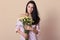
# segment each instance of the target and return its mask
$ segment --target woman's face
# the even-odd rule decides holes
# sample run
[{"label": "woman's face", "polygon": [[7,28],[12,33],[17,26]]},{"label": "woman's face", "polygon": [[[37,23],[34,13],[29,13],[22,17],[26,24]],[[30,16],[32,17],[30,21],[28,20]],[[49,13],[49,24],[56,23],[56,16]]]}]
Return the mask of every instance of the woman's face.
[{"label": "woman's face", "polygon": [[31,3],[29,3],[27,7],[27,12],[31,14],[33,10],[33,4]]}]

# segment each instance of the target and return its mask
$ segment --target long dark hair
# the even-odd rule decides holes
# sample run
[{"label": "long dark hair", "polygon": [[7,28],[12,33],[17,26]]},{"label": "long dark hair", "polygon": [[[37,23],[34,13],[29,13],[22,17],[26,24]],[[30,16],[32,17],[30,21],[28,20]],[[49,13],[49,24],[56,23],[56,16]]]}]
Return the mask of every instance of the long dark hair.
[{"label": "long dark hair", "polygon": [[35,25],[39,23],[40,19],[38,15],[39,15],[38,12],[37,7],[34,1],[29,1],[26,6],[26,13],[29,13],[27,11],[27,7],[29,3],[32,3],[34,5],[33,10],[31,14],[32,18],[34,22],[33,21],[32,25]]}]

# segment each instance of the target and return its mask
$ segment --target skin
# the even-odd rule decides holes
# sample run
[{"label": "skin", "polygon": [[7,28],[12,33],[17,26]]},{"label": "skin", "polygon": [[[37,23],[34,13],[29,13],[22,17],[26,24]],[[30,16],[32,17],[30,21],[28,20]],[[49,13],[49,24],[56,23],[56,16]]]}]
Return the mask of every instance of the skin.
[{"label": "skin", "polygon": [[19,28],[16,32],[16,33],[20,34],[25,38],[27,38],[28,37],[26,33],[23,33],[22,30],[21,32]]},{"label": "skin", "polygon": [[[23,15],[28,16],[31,18],[33,17],[31,17],[31,13],[33,10],[33,6],[35,6],[31,3],[29,3],[27,7],[27,9],[28,13]],[[35,27],[34,29],[27,25],[25,25],[25,29],[28,30],[32,31],[36,34],[38,34],[38,32]],[[28,35],[27,34],[20,31],[20,29],[19,29],[15,32],[20,34],[24,36],[22,37],[28,38]]]},{"label": "skin", "polygon": [[33,10],[33,4],[31,3],[29,4],[28,4],[27,8],[28,14],[31,18],[31,13]]},{"label": "skin", "polygon": [[[27,9],[28,13],[27,13],[30,18],[32,18],[31,15],[31,13],[33,10],[34,5],[31,3],[29,3],[27,7]],[[33,31],[35,34],[38,34],[38,32],[35,27],[34,29],[30,27],[27,25],[26,24],[26,29],[29,30]],[[28,26],[28,27],[27,28],[27,26]]]}]

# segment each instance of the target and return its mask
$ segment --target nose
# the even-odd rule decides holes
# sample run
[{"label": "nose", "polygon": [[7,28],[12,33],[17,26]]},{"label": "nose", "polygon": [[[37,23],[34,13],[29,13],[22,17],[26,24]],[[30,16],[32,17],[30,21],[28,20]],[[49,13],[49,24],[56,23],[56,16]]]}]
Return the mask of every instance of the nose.
[{"label": "nose", "polygon": [[30,11],[34,10],[32,9],[34,8],[30,7]]}]

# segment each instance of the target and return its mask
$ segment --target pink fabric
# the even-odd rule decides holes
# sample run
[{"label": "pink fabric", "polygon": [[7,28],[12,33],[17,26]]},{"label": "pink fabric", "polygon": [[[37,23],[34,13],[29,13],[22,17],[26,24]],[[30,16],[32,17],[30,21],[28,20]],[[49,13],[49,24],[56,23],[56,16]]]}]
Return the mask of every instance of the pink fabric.
[{"label": "pink fabric", "polygon": [[[38,40],[40,32],[40,25],[38,23],[37,25],[32,25],[32,29],[33,28],[36,26],[36,30],[38,30],[38,34],[36,35],[34,32],[30,31],[29,34],[29,40]],[[16,32],[19,28],[20,30],[20,31],[24,32],[24,30],[23,25],[21,21],[19,21],[19,18],[16,23]],[[21,34],[20,36],[20,40],[25,40],[25,39]]]}]

